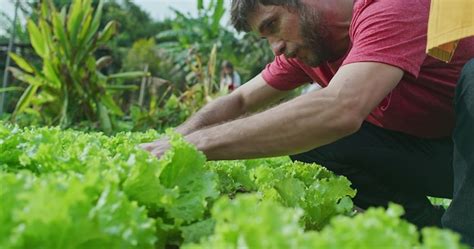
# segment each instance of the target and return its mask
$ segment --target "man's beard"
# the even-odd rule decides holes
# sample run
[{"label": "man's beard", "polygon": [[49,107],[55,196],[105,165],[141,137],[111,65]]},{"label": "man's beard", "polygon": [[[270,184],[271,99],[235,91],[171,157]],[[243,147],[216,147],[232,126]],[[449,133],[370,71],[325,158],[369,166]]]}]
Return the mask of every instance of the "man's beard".
[{"label": "man's beard", "polygon": [[328,33],[327,26],[322,19],[320,14],[310,7],[304,6],[299,7],[300,19],[300,32],[303,39],[303,44],[298,48],[302,50],[307,51],[303,58],[298,58],[306,64],[313,67],[317,67],[323,62],[330,60],[332,58],[330,50],[327,45],[328,41]]}]

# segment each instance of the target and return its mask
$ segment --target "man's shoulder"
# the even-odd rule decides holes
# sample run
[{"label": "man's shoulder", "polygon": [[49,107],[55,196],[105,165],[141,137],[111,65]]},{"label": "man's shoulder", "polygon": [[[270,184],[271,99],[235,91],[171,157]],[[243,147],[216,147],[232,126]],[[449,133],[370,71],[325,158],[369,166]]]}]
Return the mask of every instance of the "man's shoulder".
[{"label": "man's shoulder", "polygon": [[355,2],[354,11],[349,33],[352,44],[350,55],[346,59],[343,64],[365,61],[380,62],[401,68],[406,72],[416,77],[418,76],[422,64],[426,57],[425,49],[426,45],[427,26],[429,13],[429,0],[359,0]]},{"label": "man's shoulder", "polygon": [[[357,19],[359,17],[374,18],[378,18],[378,15],[397,15],[401,18],[402,17],[413,17],[428,16],[430,5],[430,0],[356,0],[354,4],[354,19]],[[418,15],[413,16],[412,13],[418,13]]]},{"label": "man's shoulder", "polygon": [[400,31],[407,32],[411,34],[426,35],[429,12],[430,0],[357,0],[354,5],[353,16],[350,27],[350,35],[352,39],[361,32],[367,33],[368,32],[376,36],[381,34],[383,35],[387,35],[400,32]]}]

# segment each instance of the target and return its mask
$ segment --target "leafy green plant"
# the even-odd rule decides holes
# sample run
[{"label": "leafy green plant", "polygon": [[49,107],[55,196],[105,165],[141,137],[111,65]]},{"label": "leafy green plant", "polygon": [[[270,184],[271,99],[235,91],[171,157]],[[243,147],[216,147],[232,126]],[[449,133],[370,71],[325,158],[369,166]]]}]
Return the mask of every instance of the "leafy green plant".
[{"label": "leafy green plant", "polygon": [[[185,227],[187,232],[193,229],[193,224],[208,218],[208,204],[218,196],[216,174],[204,169],[205,156],[179,137],[170,133],[172,149],[159,160],[147,152],[137,147],[139,143],[151,141],[161,136],[154,131],[143,133],[120,133],[113,137],[108,137],[100,133],[86,133],[68,130],[64,132],[58,128],[20,128],[0,123],[0,179],[6,188],[0,188],[0,223],[0,248],[149,248],[156,240],[158,248],[163,248],[167,244],[182,244],[181,229]],[[24,175],[34,178],[30,181],[10,184],[8,179],[24,178]],[[49,215],[42,215],[47,206],[61,211],[60,215],[54,212]],[[22,213],[23,209],[36,215],[30,217],[26,214],[17,219],[15,214]],[[15,229],[23,224],[27,224],[28,228],[19,233]],[[54,238],[53,234],[61,234],[61,239]],[[48,205],[48,197],[55,202]],[[28,199],[20,199],[24,194]],[[42,216],[46,221],[41,224]],[[17,184],[20,189],[16,191]]]},{"label": "leafy green plant", "polygon": [[260,201],[257,195],[254,194],[238,195],[233,201],[226,198],[220,199],[214,206],[212,210],[212,215],[216,220],[215,233],[198,245],[185,245],[184,249],[219,248],[223,249],[238,248],[248,248],[257,249],[272,248],[276,249],[301,248],[301,238],[304,234],[304,230],[299,223],[299,219],[304,211],[297,209],[285,208],[276,202],[267,200]]},{"label": "leafy green plant", "polygon": [[333,217],[340,214],[344,214],[348,215],[352,213],[353,204],[350,198],[355,196],[356,192],[350,187],[350,183],[344,176],[337,176],[321,166],[314,164],[306,164],[298,162],[291,162],[287,157],[270,160],[259,160],[224,162],[208,162],[207,167],[218,174],[221,184],[221,192],[234,197],[237,193],[246,192],[257,192],[261,193],[263,199],[275,201],[287,207],[300,208],[305,211],[302,217],[306,229],[319,230],[323,228],[329,221]]},{"label": "leafy green plant", "polygon": [[[56,128],[21,128],[0,121],[0,249],[49,248],[83,249],[90,248],[240,248],[355,249],[401,248],[414,249],[467,249],[459,243],[459,236],[449,231],[430,228],[422,231],[423,243],[418,240],[421,236],[414,226],[399,218],[403,211],[398,205],[386,209],[371,209],[354,217],[337,216],[320,231],[313,231],[314,226],[308,226],[308,219],[322,225],[328,218],[325,214],[344,214],[349,205],[345,198],[353,193],[345,178],[337,177],[320,166],[290,162],[288,157],[237,161],[206,162],[206,157],[176,133],[159,134],[153,130],[142,133],[123,132],[111,137],[97,132],[88,133]],[[151,141],[166,135],[170,139],[171,149],[158,159],[136,145]]]},{"label": "leafy green plant", "polygon": [[61,248],[65,249],[90,248],[152,248],[156,240],[155,231],[155,221],[147,216],[147,210],[143,207],[139,207],[136,202],[130,201],[124,193],[118,189],[118,185],[112,181],[105,181],[97,175],[53,174],[39,177],[24,171],[15,174],[9,173],[0,173],[0,180],[3,186],[0,190],[1,205],[0,222],[2,223],[0,239],[0,247],[5,249],[22,248]]},{"label": "leafy green plant", "polygon": [[322,232],[309,239],[314,248],[337,248],[356,249],[360,248],[373,249],[383,248],[392,249],[406,248],[423,249],[436,249],[440,248],[451,249],[468,249],[458,241],[460,241],[459,235],[447,230],[443,230],[436,228],[425,228],[419,233],[414,225],[399,218],[404,213],[403,208],[394,204],[390,204],[387,210],[380,208],[372,208],[362,214],[358,215],[353,218],[343,217],[337,217],[331,221],[331,224],[324,228]]},{"label": "leafy green plant", "polygon": [[420,234],[414,225],[399,218],[404,212],[400,206],[392,204],[387,210],[380,208],[371,208],[366,212],[353,217],[337,217],[326,227],[320,232],[306,231],[301,227],[299,220],[303,215],[303,210],[284,207],[279,203],[271,200],[261,200],[256,194],[241,194],[234,199],[222,198],[215,204],[212,210],[212,215],[216,221],[214,234],[196,244],[185,244],[183,249],[196,249],[213,248],[226,249],[241,248],[264,249],[268,248],[283,249],[311,249],[315,248],[322,249],[376,249],[382,248],[393,249],[467,249],[468,247],[460,243],[459,236],[449,231],[435,228],[426,228],[422,230],[422,241],[420,241]]},{"label": "leafy green plant", "polygon": [[101,46],[105,45],[117,32],[117,22],[110,21],[100,33],[99,28],[102,12],[103,1],[100,1],[96,11],[92,7],[92,0],[75,0],[68,9],[64,7],[61,11],[57,11],[51,0],[41,1],[39,18],[36,23],[32,20],[28,20],[27,27],[33,47],[42,60],[42,68],[38,69],[23,58],[15,54],[9,54],[21,69],[9,68],[14,77],[29,84],[18,102],[12,117],[15,119],[19,113],[32,113],[41,118],[44,124],[67,127],[75,122],[86,120],[99,123],[102,130],[112,132],[112,116],[122,116],[123,112],[113,99],[111,91],[133,89],[133,87],[110,85],[111,81],[116,79],[145,76],[144,72],[136,72],[122,73],[106,76],[99,71],[110,62],[111,57],[94,58],[94,51]]},{"label": "leafy green plant", "polygon": [[164,101],[167,96],[166,91],[161,98],[158,100],[151,99],[149,108],[143,108],[135,105],[131,107],[130,111],[131,115],[132,129],[134,131],[144,131],[152,127],[160,132],[170,127],[175,127],[184,122],[192,113],[194,109],[190,109],[187,102],[183,103],[183,99],[180,100],[180,98],[173,94]]}]

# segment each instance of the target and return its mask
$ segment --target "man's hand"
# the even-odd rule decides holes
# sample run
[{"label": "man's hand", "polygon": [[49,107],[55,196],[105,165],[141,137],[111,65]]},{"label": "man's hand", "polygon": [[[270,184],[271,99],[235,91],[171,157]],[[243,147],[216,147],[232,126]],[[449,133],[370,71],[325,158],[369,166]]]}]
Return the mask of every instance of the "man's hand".
[{"label": "man's hand", "polygon": [[159,139],[150,143],[148,143],[140,144],[139,146],[143,149],[150,152],[152,155],[158,158],[162,156],[170,147],[170,145],[168,139],[169,138],[162,138],[160,139]]}]

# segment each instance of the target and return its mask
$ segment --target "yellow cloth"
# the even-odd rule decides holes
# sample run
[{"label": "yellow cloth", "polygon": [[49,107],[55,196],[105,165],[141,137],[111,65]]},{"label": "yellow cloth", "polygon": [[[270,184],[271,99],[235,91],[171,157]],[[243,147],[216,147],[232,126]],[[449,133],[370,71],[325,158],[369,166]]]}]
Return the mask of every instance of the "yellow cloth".
[{"label": "yellow cloth", "polygon": [[447,62],[451,60],[459,40],[466,37],[474,35],[474,0],[431,0],[431,5],[428,29],[427,53],[432,56]]}]

